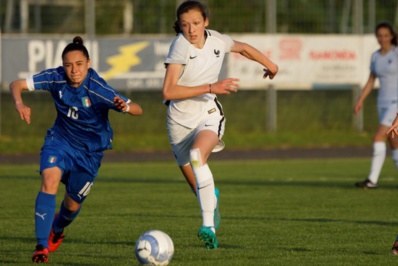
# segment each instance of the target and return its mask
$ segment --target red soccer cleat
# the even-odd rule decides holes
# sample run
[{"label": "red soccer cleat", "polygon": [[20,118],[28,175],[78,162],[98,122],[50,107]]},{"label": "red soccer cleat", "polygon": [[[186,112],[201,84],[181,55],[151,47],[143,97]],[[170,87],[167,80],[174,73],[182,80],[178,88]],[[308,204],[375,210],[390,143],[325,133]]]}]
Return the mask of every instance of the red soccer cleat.
[{"label": "red soccer cleat", "polygon": [[46,248],[42,245],[37,245],[35,250],[32,256],[32,262],[37,263],[44,263],[48,262],[49,252],[47,248]]},{"label": "red soccer cleat", "polygon": [[[48,250],[49,252],[53,252],[56,251],[61,244],[65,236],[63,233],[64,232],[56,233],[54,231],[52,227],[51,230],[48,241]],[[54,218],[55,221],[56,217],[60,214],[57,213]]]}]

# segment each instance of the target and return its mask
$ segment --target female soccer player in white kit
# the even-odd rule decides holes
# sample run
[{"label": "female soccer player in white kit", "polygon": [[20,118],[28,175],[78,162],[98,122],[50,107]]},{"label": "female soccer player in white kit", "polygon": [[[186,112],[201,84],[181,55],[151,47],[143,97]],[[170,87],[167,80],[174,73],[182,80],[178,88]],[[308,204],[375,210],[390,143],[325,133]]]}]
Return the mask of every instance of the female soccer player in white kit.
[{"label": "female soccer player in white kit", "polygon": [[[398,139],[397,137],[398,135],[398,113],[397,113],[395,118],[391,126],[388,130],[386,134],[393,139]],[[391,250],[392,254],[394,255],[398,255],[398,236],[397,234],[396,239]]]},{"label": "female soccer player in white kit", "polygon": [[357,115],[362,108],[363,102],[373,88],[375,83],[376,78],[379,78],[380,88],[378,93],[377,104],[380,125],[373,139],[373,154],[370,172],[368,178],[361,182],[357,182],[355,185],[362,188],[377,188],[378,179],[386,156],[386,140],[388,140],[392,149],[392,158],[398,170],[398,140],[391,137],[386,134],[393,121],[398,110],[398,59],[397,36],[391,24],[386,22],[381,22],[376,27],[376,35],[380,48],[372,54],[370,68],[370,74],[367,82],[354,108],[354,113]]},{"label": "female soccer player in white kit", "polygon": [[196,192],[202,214],[203,223],[198,232],[198,237],[205,242],[205,246],[209,249],[217,248],[218,244],[215,232],[219,222],[214,220],[218,214],[218,191],[215,187],[212,173],[207,163],[209,155],[224,148],[224,144],[221,140],[224,132],[225,119],[221,104],[217,101],[216,94],[229,94],[237,91],[239,79],[229,78],[218,82],[218,77],[221,69],[225,54],[231,52],[239,53],[244,56],[259,63],[265,67],[264,78],[268,77],[273,78],[279,70],[277,66],[258,50],[248,44],[232,40],[229,36],[220,34],[216,31],[205,29],[209,24],[206,6],[200,2],[190,0],[182,3],[177,10],[177,20],[174,27],[177,34],[172,43],[167,57],[165,61],[166,71],[163,88],[163,96],[168,106],[167,117],[167,126],[170,143],[177,162],[192,190]]}]

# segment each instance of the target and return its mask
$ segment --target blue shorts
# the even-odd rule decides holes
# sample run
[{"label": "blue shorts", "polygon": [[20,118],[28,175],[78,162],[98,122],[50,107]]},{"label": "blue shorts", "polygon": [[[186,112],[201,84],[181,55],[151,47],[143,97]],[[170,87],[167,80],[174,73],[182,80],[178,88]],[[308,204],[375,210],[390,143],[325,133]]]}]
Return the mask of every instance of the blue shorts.
[{"label": "blue shorts", "polygon": [[48,130],[43,147],[42,146],[40,157],[40,172],[47,168],[56,167],[60,168],[62,173],[61,182],[65,184],[66,191],[73,200],[79,203],[83,202],[90,191],[95,179],[98,174],[98,170],[101,165],[101,160],[103,156],[103,152],[89,152],[71,147],[70,144],[61,138],[55,136],[54,131]]}]

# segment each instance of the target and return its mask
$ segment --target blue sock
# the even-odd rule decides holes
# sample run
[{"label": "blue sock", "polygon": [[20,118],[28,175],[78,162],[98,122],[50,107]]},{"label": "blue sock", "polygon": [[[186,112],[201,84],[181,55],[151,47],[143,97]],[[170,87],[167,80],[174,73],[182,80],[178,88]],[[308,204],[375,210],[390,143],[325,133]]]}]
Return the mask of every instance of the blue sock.
[{"label": "blue sock", "polygon": [[48,238],[51,230],[51,226],[54,218],[56,203],[56,196],[52,194],[48,194],[43,192],[39,192],[36,199],[35,208],[35,231],[37,240],[37,244],[40,244],[47,248],[48,248]]},{"label": "blue sock", "polygon": [[64,201],[63,203],[62,201],[59,214],[55,220],[54,219],[53,228],[55,233],[59,233],[63,231],[63,229],[71,223],[73,222],[73,221],[77,216],[80,211],[81,207],[76,211],[74,212],[69,211],[64,205]]}]

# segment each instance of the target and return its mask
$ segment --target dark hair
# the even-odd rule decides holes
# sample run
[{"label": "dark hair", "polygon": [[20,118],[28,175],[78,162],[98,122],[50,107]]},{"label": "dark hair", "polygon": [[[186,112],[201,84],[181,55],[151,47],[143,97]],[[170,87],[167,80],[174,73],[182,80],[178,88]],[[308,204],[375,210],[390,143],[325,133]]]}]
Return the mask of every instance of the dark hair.
[{"label": "dark hair", "polygon": [[177,9],[176,13],[177,19],[174,24],[173,27],[177,35],[181,32],[180,25],[180,16],[184,13],[186,13],[193,9],[200,11],[204,19],[208,18],[208,10],[205,4],[202,3],[196,0],[187,0],[180,4],[180,5]]},{"label": "dark hair", "polygon": [[79,36],[75,36],[71,44],[70,42],[64,49],[62,53],[62,60],[66,54],[67,53],[71,51],[81,51],[87,59],[89,59],[89,55],[88,51],[84,45],[83,39]]},{"label": "dark hair", "polygon": [[378,23],[375,30],[375,34],[377,34],[377,33],[380,28],[385,28],[389,30],[391,35],[393,36],[392,41],[391,39],[391,44],[396,45],[397,45],[397,34],[393,27],[391,23],[387,22],[382,22]]}]

